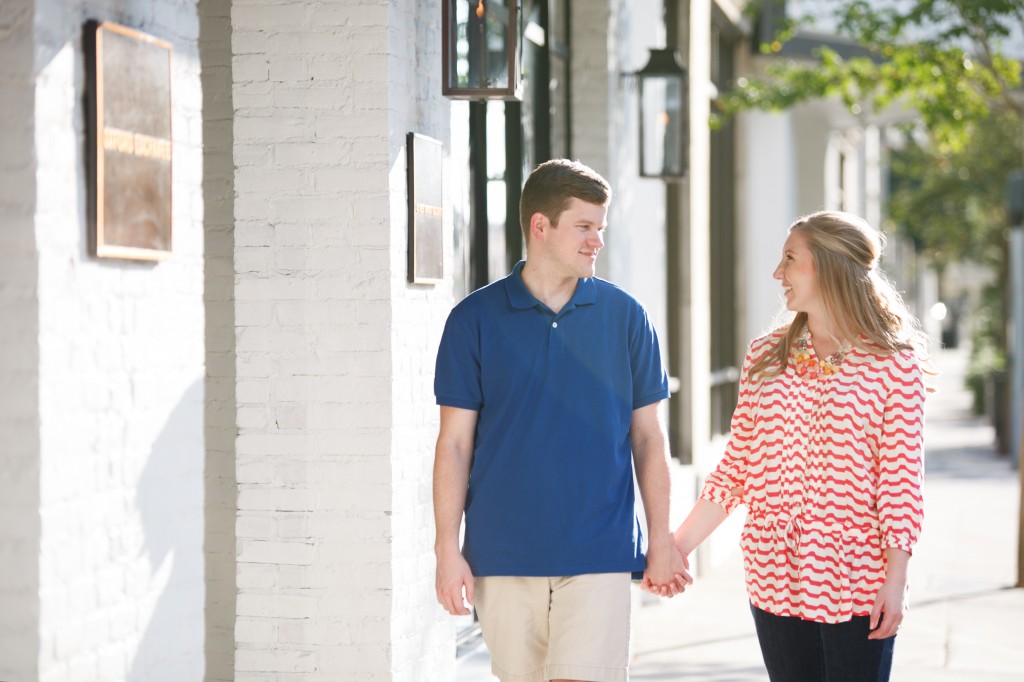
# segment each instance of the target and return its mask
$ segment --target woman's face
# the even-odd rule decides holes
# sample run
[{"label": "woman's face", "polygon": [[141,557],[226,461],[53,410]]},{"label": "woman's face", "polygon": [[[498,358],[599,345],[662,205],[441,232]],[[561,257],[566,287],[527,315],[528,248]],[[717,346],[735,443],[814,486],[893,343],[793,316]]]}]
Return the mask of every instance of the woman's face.
[{"label": "woman's face", "polygon": [[820,311],[820,301],[817,289],[817,280],[813,257],[800,230],[791,230],[783,248],[782,258],[773,275],[783,286],[787,309],[794,312],[803,312],[815,317]]}]

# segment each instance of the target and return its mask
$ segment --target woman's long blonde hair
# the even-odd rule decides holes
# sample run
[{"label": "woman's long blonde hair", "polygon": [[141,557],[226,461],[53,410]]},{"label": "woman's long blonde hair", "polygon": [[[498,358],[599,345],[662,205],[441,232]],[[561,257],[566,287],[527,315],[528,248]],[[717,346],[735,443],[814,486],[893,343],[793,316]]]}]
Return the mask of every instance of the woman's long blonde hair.
[{"label": "woman's long blonde hair", "polygon": [[[877,266],[886,239],[863,219],[853,214],[837,211],[820,211],[798,219],[789,228],[789,232],[800,231],[813,257],[819,296],[825,313],[833,325],[831,330],[839,341],[886,355],[913,348],[923,360],[927,352],[928,341],[918,322],[908,309],[899,294]],[[804,332],[807,324],[807,314],[802,312],[775,330],[779,337],[775,344],[752,364],[750,378],[755,379],[762,373],[769,377],[781,374],[787,366],[793,345]]]}]

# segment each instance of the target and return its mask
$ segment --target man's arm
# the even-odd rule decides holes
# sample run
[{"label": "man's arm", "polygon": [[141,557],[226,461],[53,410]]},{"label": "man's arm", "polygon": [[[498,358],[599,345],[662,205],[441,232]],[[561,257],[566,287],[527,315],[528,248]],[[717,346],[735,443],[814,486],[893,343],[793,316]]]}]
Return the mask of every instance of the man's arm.
[{"label": "man's arm", "polygon": [[435,451],[433,475],[433,494],[435,525],[436,591],[438,601],[446,611],[454,615],[465,615],[469,613],[463,600],[463,588],[469,605],[474,604],[474,586],[471,571],[460,550],[459,535],[467,492],[473,449],[475,429],[478,415],[477,411],[445,406],[440,407],[440,429]]},{"label": "man's arm", "polygon": [[647,567],[643,583],[644,587],[664,596],[672,596],[682,590],[692,580],[686,570],[685,561],[674,545],[669,524],[670,490],[670,480],[667,433],[660,419],[657,402],[633,411],[630,429],[630,436],[639,489],[644,505],[648,531]]}]

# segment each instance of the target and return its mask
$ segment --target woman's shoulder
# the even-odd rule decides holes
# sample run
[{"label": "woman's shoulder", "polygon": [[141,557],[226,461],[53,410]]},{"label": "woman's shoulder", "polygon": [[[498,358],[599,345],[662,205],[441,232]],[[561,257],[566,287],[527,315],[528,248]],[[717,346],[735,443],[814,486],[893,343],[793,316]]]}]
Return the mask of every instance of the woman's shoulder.
[{"label": "woman's shoulder", "polygon": [[920,353],[913,347],[899,349],[892,351],[878,347],[868,342],[859,347],[860,352],[864,359],[872,363],[907,370],[919,369],[922,364]]},{"label": "woman's shoulder", "polygon": [[924,361],[917,350],[913,348],[903,348],[893,351],[887,351],[868,348],[859,350],[859,358],[852,360],[862,367],[863,376],[874,377],[890,390],[896,390],[911,395],[923,395],[930,390],[927,385],[927,377],[929,373],[926,369]]},{"label": "woman's shoulder", "polygon": [[777,328],[762,334],[751,340],[748,346],[748,354],[758,358],[763,353],[776,347],[781,340],[785,337],[786,328]]},{"label": "woman's shoulder", "polygon": [[771,356],[775,353],[778,346],[785,336],[785,328],[774,330],[764,333],[750,341],[745,356],[743,366],[743,373],[745,377],[754,367],[760,367],[759,373],[767,367],[766,363],[772,364]]}]

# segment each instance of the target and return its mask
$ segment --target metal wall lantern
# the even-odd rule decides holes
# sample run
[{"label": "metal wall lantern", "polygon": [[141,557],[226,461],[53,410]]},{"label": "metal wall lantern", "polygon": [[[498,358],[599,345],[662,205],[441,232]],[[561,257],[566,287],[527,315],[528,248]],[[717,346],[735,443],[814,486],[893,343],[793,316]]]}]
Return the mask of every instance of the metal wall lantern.
[{"label": "metal wall lantern", "polygon": [[639,125],[640,135],[640,176],[677,180],[683,179],[687,175],[689,126],[688,77],[677,50],[671,49],[651,49],[648,63],[635,75],[638,80]]},{"label": "metal wall lantern", "polygon": [[443,0],[443,24],[442,31],[443,65],[442,94],[450,99],[480,100],[521,100],[522,90],[521,68],[522,24],[520,0]]}]

